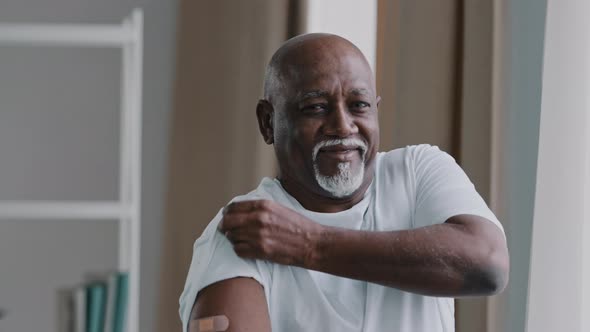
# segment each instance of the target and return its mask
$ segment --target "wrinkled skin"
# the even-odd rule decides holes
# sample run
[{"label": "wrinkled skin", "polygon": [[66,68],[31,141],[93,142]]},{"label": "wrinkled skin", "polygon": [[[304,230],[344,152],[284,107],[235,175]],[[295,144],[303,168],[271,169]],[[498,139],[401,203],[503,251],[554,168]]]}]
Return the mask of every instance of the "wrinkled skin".
[{"label": "wrinkled skin", "polygon": [[[261,132],[266,142],[273,145],[279,165],[279,179],[284,188],[307,209],[322,212],[338,212],[349,208],[361,200],[373,177],[375,156],[379,146],[379,132],[377,108],[380,98],[376,96],[374,79],[371,69],[360,51],[347,41],[337,36],[312,34],[290,41],[278,52],[281,61],[274,79],[267,79],[267,95],[258,104],[257,113]],[[313,173],[312,151],[316,144],[326,139],[358,138],[368,144],[363,166],[361,159],[361,151],[352,151],[343,147],[334,147],[329,150],[320,150],[317,161],[320,172],[326,175],[335,175],[339,162],[348,161],[354,169],[366,167],[362,184],[351,196],[340,198],[333,197],[318,185]]]}]

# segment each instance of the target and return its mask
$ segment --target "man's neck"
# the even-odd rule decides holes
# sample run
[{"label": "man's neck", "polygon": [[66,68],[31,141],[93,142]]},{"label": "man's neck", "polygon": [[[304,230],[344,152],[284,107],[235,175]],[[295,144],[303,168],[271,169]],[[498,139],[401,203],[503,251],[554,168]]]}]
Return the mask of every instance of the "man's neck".
[{"label": "man's neck", "polygon": [[280,176],[277,178],[280,182],[284,190],[297,200],[305,209],[316,212],[329,213],[334,213],[343,211],[349,209],[361,201],[364,197],[366,192],[370,186],[374,175],[374,171],[372,168],[367,170],[368,171],[362,184],[351,196],[343,198],[337,198],[324,195],[318,193],[307,189],[298,182],[289,178],[285,178]]}]

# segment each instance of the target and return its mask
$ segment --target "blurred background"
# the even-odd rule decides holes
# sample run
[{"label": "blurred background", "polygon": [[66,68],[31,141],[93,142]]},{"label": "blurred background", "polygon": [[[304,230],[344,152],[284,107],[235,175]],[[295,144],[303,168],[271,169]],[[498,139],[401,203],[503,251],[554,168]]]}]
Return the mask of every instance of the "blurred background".
[{"label": "blurred background", "polygon": [[[332,32],[346,37],[362,49],[376,73],[378,90],[383,99],[380,107],[381,151],[421,142],[437,145],[454,156],[504,225],[511,254],[510,284],[503,294],[489,298],[456,301],[457,332],[590,331],[590,207],[590,121],[588,96],[590,91],[590,4],[582,0],[444,0],[247,0],[164,0],[0,0],[0,23],[43,23],[118,24],[136,8],[144,10],[142,103],[141,252],[139,331],[181,331],[177,307],[192,255],[192,244],[218,210],[234,196],[253,190],[263,176],[275,175],[274,154],[258,134],[254,108],[261,95],[265,64],[284,40],[304,32]],[[119,197],[119,171],[121,50],[108,48],[21,46],[0,46],[0,201],[116,201]],[[80,284],[89,274],[117,269],[120,230],[116,220],[26,220],[6,218],[0,220],[0,332],[60,331],[60,290]]]}]

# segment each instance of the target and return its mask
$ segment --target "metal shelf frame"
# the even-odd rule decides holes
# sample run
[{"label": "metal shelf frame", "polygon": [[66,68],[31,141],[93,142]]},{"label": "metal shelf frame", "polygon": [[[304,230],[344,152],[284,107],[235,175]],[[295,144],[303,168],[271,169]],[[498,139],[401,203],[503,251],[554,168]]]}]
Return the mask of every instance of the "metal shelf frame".
[{"label": "metal shelf frame", "polygon": [[142,84],[143,52],[143,14],[140,8],[135,10],[119,24],[0,24],[0,46],[28,46],[110,48],[118,48],[122,50],[121,97],[120,114],[119,197],[118,201],[0,201],[0,220],[13,219],[78,219],[83,220],[114,219],[119,222],[119,241],[118,268],[129,273],[129,296],[127,318],[127,332],[139,332],[141,224],[141,180]]}]

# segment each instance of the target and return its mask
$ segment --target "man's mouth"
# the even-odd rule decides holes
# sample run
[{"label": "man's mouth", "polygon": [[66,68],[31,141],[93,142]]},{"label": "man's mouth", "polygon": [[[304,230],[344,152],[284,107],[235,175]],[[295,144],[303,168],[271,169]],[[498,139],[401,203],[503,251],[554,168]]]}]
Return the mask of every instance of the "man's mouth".
[{"label": "man's mouth", "polygon": [[327,146],[319,149],[318,153],[342,154],[350,154],[357,151],[362,153],[362,151],[361,147],[357,146],[334,145],[333,145],[331,146]]},{"label": "man's mouth", "polygon": [[363,160],[367,148],[366,143],[359,139],[355,138],[346,138],[348,139],[329,140],[320,142],[314,147],[312,157],[315,162],[320,155],[324,158],[336,159],[342,162],[350,161],[358,156]]},{"label": "man's mouth", "polygon": [[347,162],[352,160],[356,158],[362,158],[362,148],[358,146],[334,145],[333,145],[320,148],[318,152],[318,157],[333,159],[339,162]]}]

